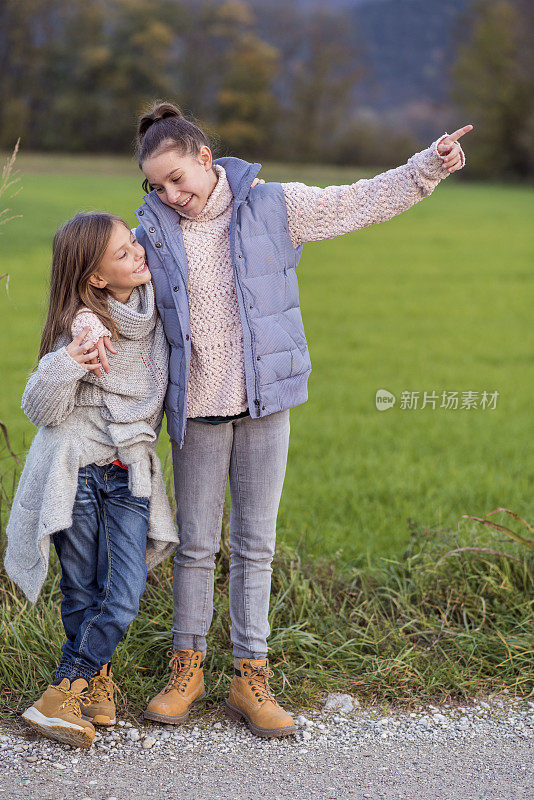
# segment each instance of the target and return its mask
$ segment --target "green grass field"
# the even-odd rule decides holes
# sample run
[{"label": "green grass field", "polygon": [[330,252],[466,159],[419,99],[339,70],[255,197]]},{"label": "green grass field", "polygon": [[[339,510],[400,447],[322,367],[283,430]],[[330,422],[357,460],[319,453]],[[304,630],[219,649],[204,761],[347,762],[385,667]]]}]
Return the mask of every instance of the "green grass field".
[{"label": "green grass field", "polygon": [[[290,451],[278,522],[279,539],[317,556],[342,551],[347,563],[366,553],[370,558],[400,555],[409,537],[408,519],[432,528],[456,527],[462,514],[482,515],[501,505],[533,519],[531,440],[532,434],[532,238],[529,230],[534,210],[534,190],[526,188],[465,183],[451,175],[429,198],[395,219],[334,240],[307,245],[298,268],[301,304],[312,360],[308,402],[292,410]],[[22,217],[1,228],[2,272],[10,272],[9,295],[1,285],[2,353],[0,360],[0,419],[7,424],[13,449],[23,458],[35,431],[20,409],[20,396],[35,359],[46,306],[46,292],[52,236],[57,226],[78,210],[105,209],[123,215],[132,226],[136,222],[133,212],[141,200],[140,173],[130,159],[54,157],[21,154],[17,160],[21,192],[5,204]],[[426,392],[499,392],[496,409],[447,410],[441,407],[412,410],[398,408],[403,391]],[[296,179],[320,185],[351,182],[364,174],[348,169],[267,164],[261,174],[267,179]],[[397,396],[395,408],[384,412],[376,411],[375,392],[383,387]],[[169,441],[163,433],[158,447],[164,459]],[[11,470],[9,456],[2,450],[2,470]]]}]

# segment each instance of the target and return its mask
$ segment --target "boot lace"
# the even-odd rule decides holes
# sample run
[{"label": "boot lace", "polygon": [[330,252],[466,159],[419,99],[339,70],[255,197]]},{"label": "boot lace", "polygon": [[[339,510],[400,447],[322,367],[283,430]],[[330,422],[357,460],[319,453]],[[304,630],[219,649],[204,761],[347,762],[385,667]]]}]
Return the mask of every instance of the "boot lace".
[{"label": "boot lace", "polygon": [[77,717],[81,717],[81,711],[80,704],[82,700],[82,695],[69,689],[65,689],[59,686],[54,687],[66,696],[66,698],[61,705],[60,708],[70,711]]},{"label": "boot lace", "polygon": [[184,693],[188,680],[194,676],[194,672],[191,667],[193,659],[192,655],[184,651],[171,651],[167,651],[167,656],[170,656],[169,666],[171,670],[171,675],[168,683],[163,691],[166,693],[174,689]]},{"label": "boot lace", "polygon": [[251,672],[249,680],[249,684],[252,688],[255,696],[260,700],[264,701],[269,700],[276,704],[277,704],[273,694],[269,686],[268,680],[274,676],[274,672],[267,666],[254,667],[250,666],[249,668]]},{"label": "boot lace", "polygon": [[102,675],[96,675],[91,680],[90,689],[84,693],[80,699],[81,703],[85,705],[102,700],[113,700],[113,695],[114,689],[119,689],[110,676]]}]

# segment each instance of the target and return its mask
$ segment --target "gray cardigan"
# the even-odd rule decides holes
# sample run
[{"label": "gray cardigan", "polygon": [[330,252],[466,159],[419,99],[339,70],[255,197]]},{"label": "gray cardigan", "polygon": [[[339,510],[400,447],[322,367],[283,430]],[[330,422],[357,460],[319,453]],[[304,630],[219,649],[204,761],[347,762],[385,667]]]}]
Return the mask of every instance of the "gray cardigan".
[{"label": "gray cardigan", "polygon": [[79,469],[91,463],[104,465],[118,458],[128,466],[129,488],[135,496],[150,497],[146,562],[149,570],[173,552],[179,540],[169,505],[156,448],[163,412],[162,408],[167,379],[168,346],[154,304],[153,287],[150,283],[136,288],[127,304],[110,303],[111,310],[121,329],[116,354],[109,353],[110,374],[98,379],[65,351],[71,339],[66,335],[56,340],[57,349],[41,358],[36,373],[31,375],[22,398],[22,407],[34,424],[40,426],[29,450],[14,499],[7,527],[8,544],[4,564],[9,576],[32,602],[36,602],[47,573],[51,534],[71,526]]}]

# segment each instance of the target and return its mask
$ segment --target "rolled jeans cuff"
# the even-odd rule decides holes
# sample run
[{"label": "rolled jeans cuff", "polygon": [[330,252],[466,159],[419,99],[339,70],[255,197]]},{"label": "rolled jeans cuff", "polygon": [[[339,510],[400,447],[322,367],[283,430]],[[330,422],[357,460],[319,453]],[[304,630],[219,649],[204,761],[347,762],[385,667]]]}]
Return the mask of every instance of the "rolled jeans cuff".
[{"label": "rolled jeans cuff", "polygon": [[233,650],[234,664],[236,659],[264,659],[268,657],[267,651],[263,653],[253,652],[248,652],[235,646],[234,645]]},{"label": "rolled jeans cuff", "polygon": [[55,679],[58,680],[65,678],[72,680],[76,678],[84,678],[89,682],[95,674],[95,671],[88,667],[82,664],[76,664],[75,662],[61,661],[57,669]]}]

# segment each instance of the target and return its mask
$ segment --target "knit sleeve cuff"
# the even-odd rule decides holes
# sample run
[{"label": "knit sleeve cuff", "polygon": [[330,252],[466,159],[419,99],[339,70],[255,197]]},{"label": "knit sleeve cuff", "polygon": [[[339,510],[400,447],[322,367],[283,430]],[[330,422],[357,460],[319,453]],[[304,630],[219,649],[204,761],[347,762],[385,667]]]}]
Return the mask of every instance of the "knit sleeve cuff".
[{"label": "knit sleeve cuff", "polygon": [[[416,154],[412,158],[416,163],[418,170],[427,178],[434,181],[438,181],[450,175],[448,171],[443,165],[443,158],[445,157],[440,155],[437,148],[439,143],[449,134],[445,132],[426,149]],[[465,155],[460,145],[461,169],[465,164]]]},{"label": "knit sleeve cuff", "polygon": [[73,321],[71,328],[71,333],[74,338],[79,335],[88,326],[90,330],[80,344],[85,344],[89,343],[93,344],[97,342],[99,338],[106,336],[110,337],[111,333],[101,322],[95,314],[89,310],[85,309],[77,313]]},{"label": "knit sleeve cuff", "polygon": [[73,380],[78,380],[86,375],[90,372],[85,365],[78,362],[67,352],[66,346],[57,352],[57,357],[54,361],[54,367],[63,371],[61,381],[61,383],[69,383]]}]

